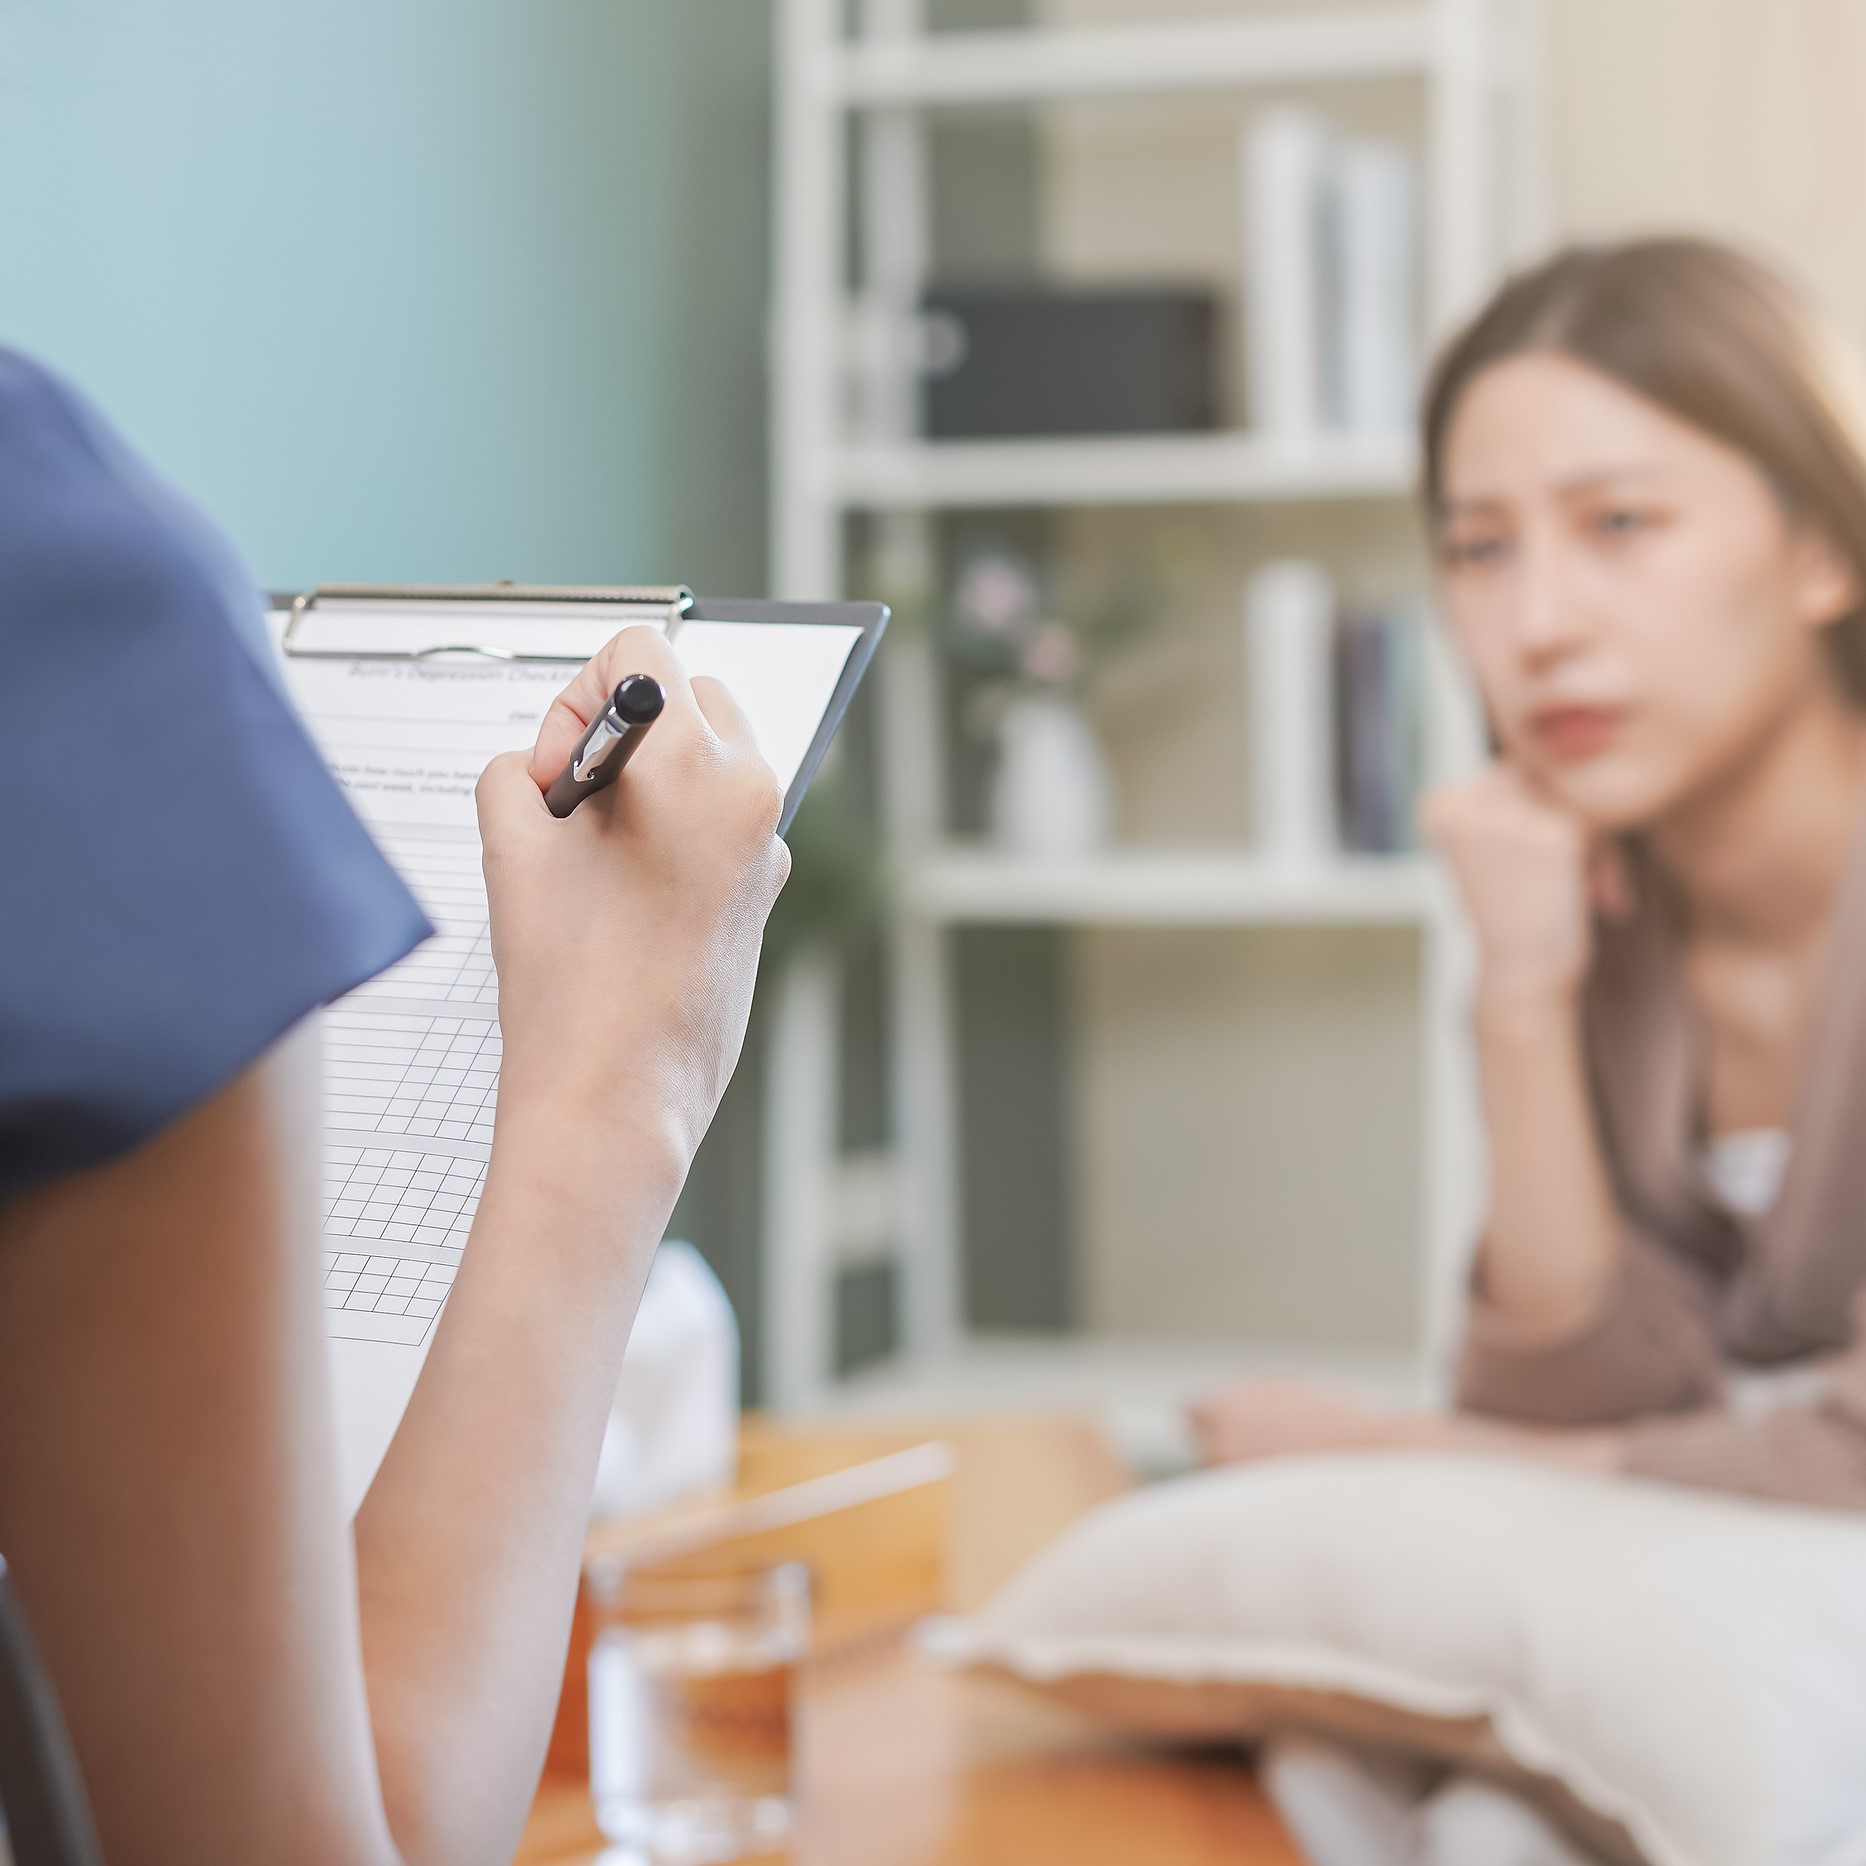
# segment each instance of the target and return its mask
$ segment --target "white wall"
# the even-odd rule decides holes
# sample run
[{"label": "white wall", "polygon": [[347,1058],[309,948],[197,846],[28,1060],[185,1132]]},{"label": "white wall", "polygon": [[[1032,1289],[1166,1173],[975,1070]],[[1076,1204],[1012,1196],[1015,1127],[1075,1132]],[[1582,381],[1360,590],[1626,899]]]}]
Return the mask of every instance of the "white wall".
[{"label": "white wall", "polygon": [[1733,237],[1777,259],[1814,285],[1856,335],[1866,336],[1866,22],[1861,0],[1548,0],[1552,201],[1558,230],[1574,237],[1682,227]]}]

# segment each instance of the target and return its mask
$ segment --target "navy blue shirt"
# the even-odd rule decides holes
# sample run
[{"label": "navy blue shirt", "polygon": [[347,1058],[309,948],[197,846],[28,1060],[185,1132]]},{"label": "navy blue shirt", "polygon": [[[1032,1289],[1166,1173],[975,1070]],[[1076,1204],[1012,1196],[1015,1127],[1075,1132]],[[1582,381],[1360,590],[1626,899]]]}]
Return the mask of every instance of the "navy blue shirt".
[{"label": "navy blue shirt", "polygon": [[356,818],[284,697],[265,637],[260,596],[229,545],[195,509],[155,477],[74,390],[16,353],[0,349],[0,1197],[128,1152],[232,1079],[303,1016],[395,961],[432,929]]}]

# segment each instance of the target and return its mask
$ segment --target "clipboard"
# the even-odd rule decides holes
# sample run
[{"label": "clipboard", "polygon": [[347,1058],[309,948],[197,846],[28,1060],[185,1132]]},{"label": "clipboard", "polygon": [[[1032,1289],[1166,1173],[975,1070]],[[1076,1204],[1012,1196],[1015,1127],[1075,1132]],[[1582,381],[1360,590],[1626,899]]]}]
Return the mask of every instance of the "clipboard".
[{"label": "clipboard", "polygon": [[529,747],[545,710],[572,672],[618,630],[638,621],[667,633],[692,671],[725,679],[786,790],[779,828],[789,828],[889,620],[884,605],[705,601],[678,586],[534,586],[510,585],[340,585],[274,598],[268,626],[279,669],[312,739],[380,849],[426,909],[436,936],[326,1010],[321,1025],[324,1067],[324,1322],[336,1396],[340,1466],[347,1505],[360,1501],[407,1403],[464,1250],[490,1158],[502,1043],[474,790],[487,758]]},{"label": "clipboard", "polygon": [[[678,649],[681,628],[693,623],[824,626],[857,631],[828,704],[786,793],[778,834],[787,833],[891,618],[888,606],[873,602],[785,602],[699,599],[684,585],[551,586],[501,582],[487,585],[322,585],[307,593],[273,595],[274,606],[289,612],[280,648],[287,657],[359,661],[442,661],[458,657],[579,667],[589,656],[590,624],[607,624],[609,634],[635,623],[660,627]],[[500,624],[536,624],[536,646],[458,639],[462,613],[498,618]],[[344,633],[344,620],[359,621],[367,614],[368,627]],[[384,609],[396,625],[384,634]]]}]

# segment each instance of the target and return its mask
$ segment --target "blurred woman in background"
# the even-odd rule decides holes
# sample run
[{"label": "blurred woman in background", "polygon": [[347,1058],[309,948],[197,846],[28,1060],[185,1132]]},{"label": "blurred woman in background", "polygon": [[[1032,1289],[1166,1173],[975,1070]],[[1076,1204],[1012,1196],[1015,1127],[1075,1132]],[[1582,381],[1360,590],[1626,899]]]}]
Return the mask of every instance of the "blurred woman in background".
[{"label": "blurred woman in background", "polygon": [[[1424,825],[1456,876],[1479,946],[1475,1030],[1492,1164],[1491,1210],[1474,1271],[1455,1417],[1395,1417],[1309,1385],[1249,1381],[1212,1397],[1195,1421],[1213,1461],[1385,1446],[1475,1449],[1827,1507],[1866,1506],[1866,1357],[1855,1309],[1866,1275],[1866,411],[1851,359],[1798,294],[1762,266],[1707,241],[1659,240],[1565,253],[1508,284],[1440,359],[1424,409],[1424,494],[1446,618],[1478,681],[1497,753],[1489,770],[1426,801]],[[1569,1859],[1552,1835],[1504,1847],[1487,1827],[1481,1850],[1341,1854],[1348,1858]]]}]

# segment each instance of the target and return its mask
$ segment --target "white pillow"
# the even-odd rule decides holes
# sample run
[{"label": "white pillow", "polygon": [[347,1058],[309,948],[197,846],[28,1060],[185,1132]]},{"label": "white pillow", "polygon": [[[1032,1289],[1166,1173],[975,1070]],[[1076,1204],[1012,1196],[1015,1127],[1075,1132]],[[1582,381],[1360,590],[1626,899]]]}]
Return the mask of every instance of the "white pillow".
[{"label": "white pillow", "polygon": [[1857,1866],[1866,1861],[1866,1520],[1470,1457],[1384,1454],[1286,1461],[1200,1475],[1132,1493],[1079,1522],[976,1617],[946,1630],[937,1649],[1060,1692],[1135,1728],[1173,1736],[1253,1735],[1287,1727],[1387,1744],[1493,1770],[1554,1808],[1605,1857],[1666,1866]]}]

